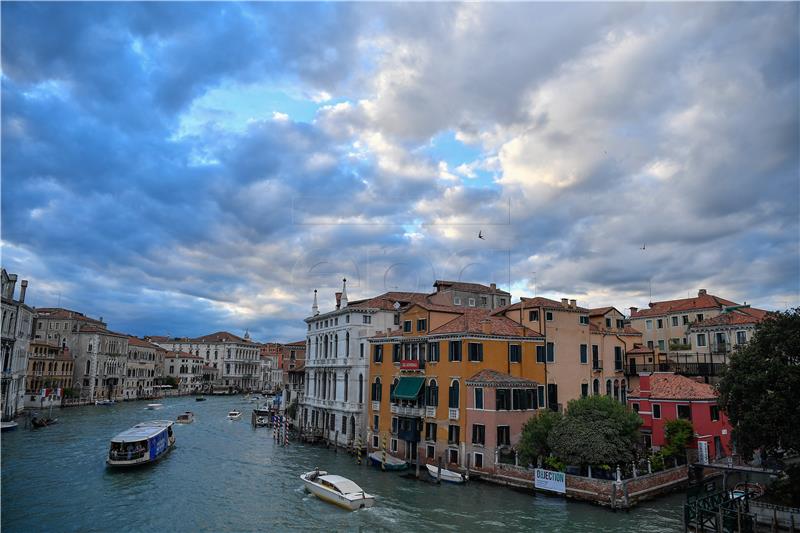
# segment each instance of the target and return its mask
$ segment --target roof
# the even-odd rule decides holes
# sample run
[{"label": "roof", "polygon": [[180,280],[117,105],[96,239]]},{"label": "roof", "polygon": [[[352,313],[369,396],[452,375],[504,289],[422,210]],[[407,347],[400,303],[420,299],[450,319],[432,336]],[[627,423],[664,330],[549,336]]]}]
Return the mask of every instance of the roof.
[{"label": "roof", "polygon": [[765,319],[769,312],[764,310],[753,308],[746,308],[742,307],[731,311],[725,312],[715,317],[708,318],[702,321],[691,324],[690,328],[712,327],[716,326],[753,325],[758,323]]},{"label": "roof", "polygon": [[654,354],[654,349],[643,345],[634,347],[633,349],[626,351],[627,355],[650,355]]},{"label": "roof", "polygon": [[[704,383],[700,383],[690,378],[672,373],[662,373],[653,373],[650,377],[650,399],[700,400],[712,400],[717,398],[717,394],[715,390],[711,385]],[[640,397],[642,391],[638,388],[634,388],[628,397]]]},{"label": "roof", "polygon": [[155,436],[164,431],[173,424],[172,421],[162,420],[145,422],[138,424],[131,428],[118,434],[110,440],[114,443],[120,443],[141,441]]},{"label": "roof", "polygon": [[145,339],[155,343],[162,342],[166,342],[171,340],[168,336],[146,336]]},{"label": "roof", "polygon": [[85,321],[101,325],[105,324],[100,320],[91,318],[79,312],[57,307],[58,308],[36,308],[37,317],[38,316],[49,319],[69,319]]},{"label": "roof", "polygon": [[598,326],[594,324],[590,323],[589,326],[590,333],[601,334],[618,335],[629,336],[641,336],[642,333],[629,325],[625,325],[621,331],[617,329],[607,329],[603,327]]},{"label": "roof", "polygon": [[465,333],[500,336],[527,336],[534,337],[541,334],[504,316],[495,316],[487,310],[477,308],[469,309],[461,309],[461,314],[443,325],[430,331],[428,335],[434,335],[456,333]]},{"label": "roof", "polygon": [[559,301],[543,297],[536,297],[532,298],[522,297],[520,302],[495,310],[493,314],[501,314],[507,311],[512,310],[534,308],[542,308],[584,313],[588,313],[589,309],[577,306],[573,308],[564,305]]},{"label": "roof", "polygon": [[520,377],[514,376],[494,370],[488,369],[483,369],[470,378],[466,380],[466,385],[470,386],[483,385],[494,387],[534,387],[538,385],[536,381]]},{"label": "roof", "polygon": [[172,358],[201,359],[203,358],[186,352],[180,352],[168,351],[164,358]]},{"label": "roof", "polygon": [[440,280],[436,280],[433,285],[436,289],[448,288],[465,292],[469,292],[483,294],[498,294],[510,296],[510,293],[500,289],[477,283],[454,281]]},{"label": "roof", "polygon": [[211,334],[195,338],[196,339],[189,339],[193,342],[207,342],[211,343],[222,342],[247,343],[252,343],[250,341],[226,331],[220,331]]},{"label": "roof", "polygon": [[101,334],[121,337],[128,338],[128,335],[123,334],[111,331],[104,327],[93,324],[82,324],[79,328],[79,333],[97,333]]},{"label": "roof", "polygon": [[154,344],[145,340],[143,340],[133,336],[128,336],[128,342],[129,346],[135,346],[147,348],[156,349],[161,348]]},{"label": "roof", "polygon": [[305,347],[306,345],[306,341],[304,340],[299,340],[301,341],[296,341],[288,343],[286,343],[286,346],[294,346]]},{"label": "roof", "polygon": [[333,485],[343,494],[363,493],[363,489],[354,482],[341,476],[335,475],[325,475],[318,478]]},{"label": "roof", "polygon": [[592,316],[601,316],[606,314],[610,311],[615,309],[612,305],[607,307],[593,308],[589,309],[589,315]]},{"label": "roof", "polygon": [[656,316],[679,312],[706,309],[720,309],[726,306],[732,306],[739,305],[734,302],[706,293],[700,293],[697,297],[681,299],[663,301],[651,303],[649,309],[643,309],[631,312],[631,318],[638,318]]},{"label": "roof", "polygon": [[395,302],[399,302],[401,306],[411,303],[418,303],[427,301],[428,294],[423,293],[391,291],[371,298],[353,301],[349,301],[347,306],[342,309],[361,308],[388,310],[394,310],[394,306]]}]

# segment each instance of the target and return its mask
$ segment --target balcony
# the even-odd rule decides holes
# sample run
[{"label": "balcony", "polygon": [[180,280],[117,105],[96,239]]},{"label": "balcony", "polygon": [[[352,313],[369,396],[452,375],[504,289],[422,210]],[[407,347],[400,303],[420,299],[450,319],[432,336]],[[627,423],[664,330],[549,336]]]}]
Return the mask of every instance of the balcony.
[{"label": "balcony", "polygon": [[592,371],[595,372],[601,372],[603,369],[603,364],[602,360],[594,360],[592,363]]},{"label": "balcony", "polygon": [[448,416],[450,420],[458,420],[459,418],[459,409],[457,408],[449,408],[448,411]]},{"label": "balcony", "polygon": [[380,402],[374,401],[372,401],[372,411],[373,411],[377,412],[380,411]]},{"label": "balcony", "polygon": [[436,416],[436,407],[434,406],[427,406],[425,409],[425,416],[431,418],[435,418]]},{"label": "balcony", "polygon": [[731,352],[731,347],[730,343],[724,342],[713,342],[710,347],[710,352],[713,354],[726,354]]},{"label": "balcony", "polygon": [[724,363],[712,362],[688,362],[666,361],[655,363],[637,363],[634,361],[629,361],[628,365],[624,369],[625,376],[633,376],[637,375],[641,372],[673,372],[677,374],[689,376],[720,376],[726,365]]},{"label": "balcony", "polygon": [[390,407],[390,412],[393,414],[399,414],[399,408],[401,407],[395,404],[391,404]]},{"label": "balcony", "polygon": [[398,415],[410,417],[417,417],[422,418],[425,414],[425,407],[410,406],[406,406],[393,404],[391,406],[391,412]]}]

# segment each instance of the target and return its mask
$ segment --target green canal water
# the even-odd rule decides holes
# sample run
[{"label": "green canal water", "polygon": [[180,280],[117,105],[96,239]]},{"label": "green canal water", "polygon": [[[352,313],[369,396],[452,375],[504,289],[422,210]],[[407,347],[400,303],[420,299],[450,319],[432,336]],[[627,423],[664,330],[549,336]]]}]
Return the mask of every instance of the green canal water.
[{"label": "green canal water", "polygon": [[[475,481],[464,486],[430,484],[366,466],[357,466],[353,457],[320,447],[293,443],[287,448],[274,445],[271,428],[252,429],[248,421],[252,406],[241,397],[209,397],[205,403],[187,397],[164,400],[163,410],[145,411],[146,402],[131,402],[108,407],[90,406],[59,410],[57,426],[34,430],[20,428],[2,435],[2,505],[0,518],[3,532],[70,531],[176,531],[189,532],[288,531],[454,531],[641,532],[653,533],[682,531],[682,494],[675,494],[645,504],[628,513],[615,513],[589,504],[569,502],[561,498],[527,494]],[[107,470],[104,463],[109,438],[139,422],[155,418],[172,419],[187,409],[196,413],[194,424],[175,426],[176,448],[159,463],[132,471]],[[349,513],[306,494],[298,475],[316,467],[349,477],[378,498],[374,508]],[[235,406],[246,412],[240,421],[228,421],[225,414]]]}]

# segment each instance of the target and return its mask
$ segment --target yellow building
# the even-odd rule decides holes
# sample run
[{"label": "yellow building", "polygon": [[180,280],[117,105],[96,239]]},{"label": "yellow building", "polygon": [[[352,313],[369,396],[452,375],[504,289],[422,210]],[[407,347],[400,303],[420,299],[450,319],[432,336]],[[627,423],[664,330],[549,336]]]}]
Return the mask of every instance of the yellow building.
[{"label": "yellow building", "polygon": [[[469,412],[487,410],[481,394],[478,402],[474,388],[482,384],[487,370],[496,372],[492,379],[511,383],[509,390],[516,384],[519,389],[502,409],[520,411],[525,420],[535,414],[539,397],[544,398],[545,364],[537,361],[536,354],[543,346],[543,339],[537,330],[521,325],[506,317],[492,314],[488,309],[468,308],[426,303],[414,303],[402,313],[399,321],[400,329],[379,333],[370,339],[370,389],[368,407],[368,447],[372,450],[386,448],[387,453],[410,460],[418,458],[434,462],[441,456],[445,462],[460,466],[475,465],[474,457],[467,457],[467,443],[474,443],[472,427],[468,426]],[[513,435],[506,435],[505,426],[499,429],[504,443],[518,440],[519,427]],[[470,379],[472,383],[468,394],[467,383]]]}]

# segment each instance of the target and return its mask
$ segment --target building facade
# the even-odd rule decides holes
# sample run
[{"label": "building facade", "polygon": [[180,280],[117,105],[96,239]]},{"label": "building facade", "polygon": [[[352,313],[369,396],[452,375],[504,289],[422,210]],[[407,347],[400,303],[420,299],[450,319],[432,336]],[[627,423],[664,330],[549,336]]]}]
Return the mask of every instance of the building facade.
[{"label": "building facade", "polygon": [[0,407],[2,411],[2,421],[10,421],[24,409],[25,379],[28,363],[28,356],[33,324],[33,309],[24,303],[28,284],[27,280],[21,280],[19,295],[15,300],[17,274],[8,274],[6,270],[2,269],[0,275],[2,282],[2,371],[0,377]]},{"label": "building facade", "polygon": [[510,293],[497,288],[496,284],[492,283],[488,286],[482,284],[457,281],[436,280],[434,284],[435,292],[429,295],[427,299],[431,304],[471,307],[491,310],[507,306],[511,303],[512,297]]},{"label": "building facade", "polygon": [[175,378],[177,382],[176,391],[180,394],[187,394],[200,391],[203,383],[203,357],[185,352],[179,352],[167,351],[165,358],[165,370],[167,376]]},{"label": "building facade", "polygon": [[74,360],[69,349],[65,346],[60,348],[43,343],[31,343],[30,348],[26,378],[25,407],[37,408],[61,405],[65,390],[72,387],[74,367]]},{"label": "building facade", "polygon": [[73,379],[73,387],[79,394],[81,399],[96,400],[102,399],[119,400],[125,399],[125,391],[127,371],[128,345],[128,336],[114,332],[93,324],[84,323],[78,327],[76,348],[72,350],[75,360]]},{"label": "building facade", "polygon": [[154,386],[159,384],[156,368],[159,357],[164,358],[163,349],[154,344],[136,337],[129,336],[124,394],[124,399],[129,400],[151,398],[155,396]]}]

